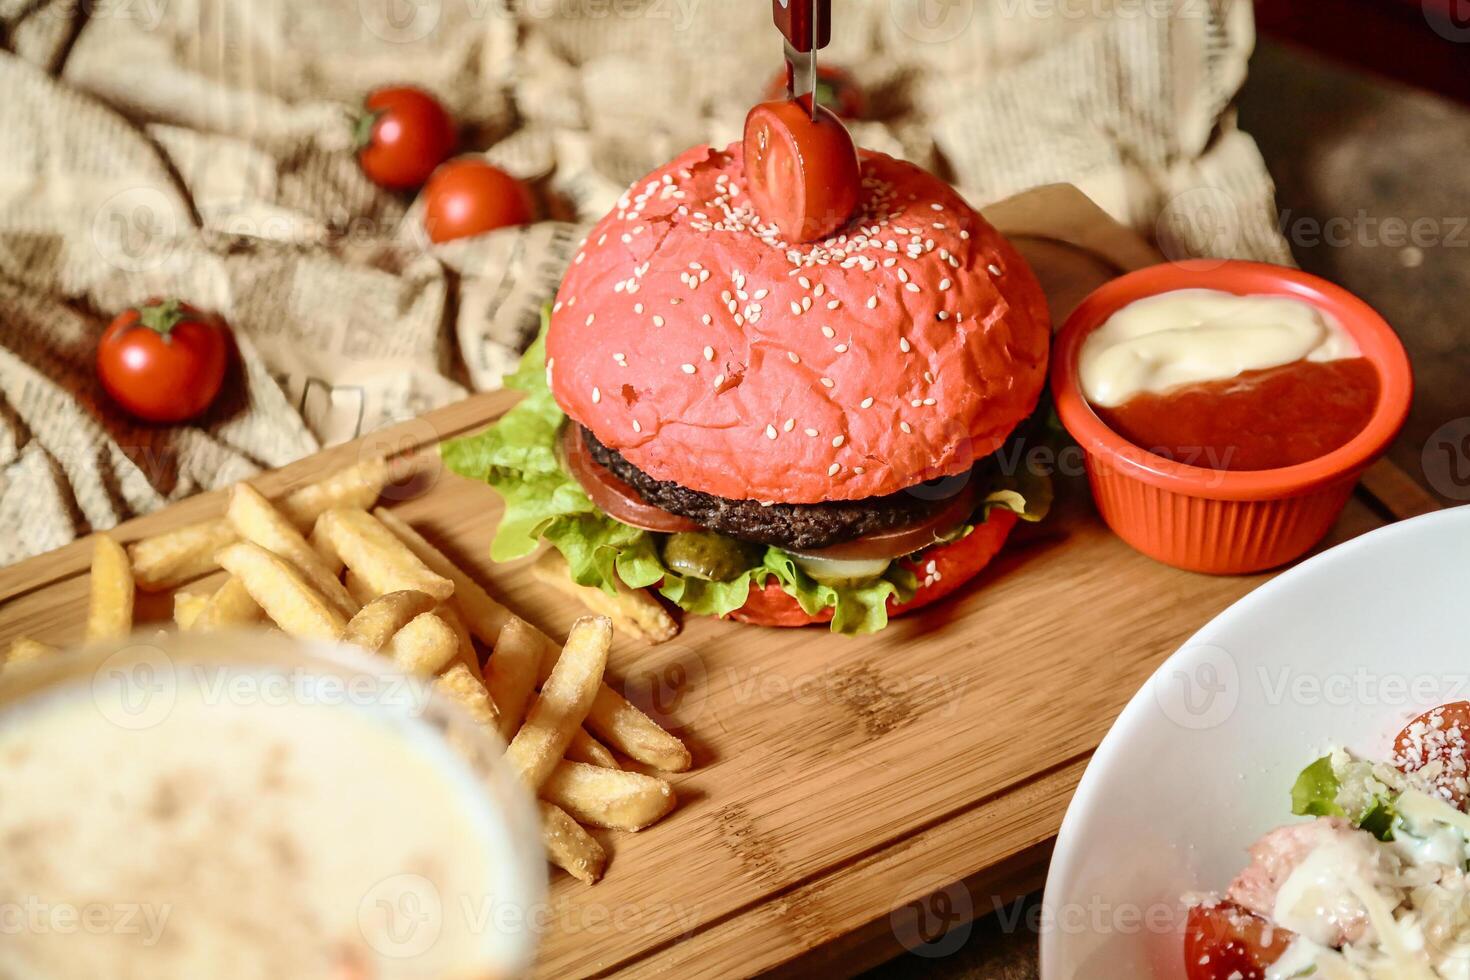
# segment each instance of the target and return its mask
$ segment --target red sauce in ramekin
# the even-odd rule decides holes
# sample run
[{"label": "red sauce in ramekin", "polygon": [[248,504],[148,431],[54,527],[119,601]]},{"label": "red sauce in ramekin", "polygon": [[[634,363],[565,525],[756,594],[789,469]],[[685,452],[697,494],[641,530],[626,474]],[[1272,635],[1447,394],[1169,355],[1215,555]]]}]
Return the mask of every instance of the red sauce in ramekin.
[{"label": "red sauce in ramekin", "polygon": [[1367,426],[1379,402],[1381,383],[1378,371],[1366,357],[1357,357],[1320,362],[1304,360],[1265,370],[1248,371],[1228,379],[1187,385],[1160,393],[1141,393],[1112,408],[1092,406],[1101,421],[1129,443],[1178,463],[1217,470],[1250,471],[1276,469],[1315,460],[1347,444]]},{"label": "red sauce in ramekin", "polygon": [[[1391,444],[1407,419],[1414,386],[1407,354],[1392,329],[1370,306],[1341,288],[1297,269],[1242,261],[1188,260],[1139,269],[1106,283],[1083,300],[1071,314],[1057,340],[1052,361],[1052,389],[1059,418],[1081,448],[1099,516],[1126,542],[1144,554],[1179,568],[1215,574],[1253,573],[1279,566],[1304,555],[1325,536],[1344,509],[1360,476]],[[1081,349],[1089,336],[1122,308],[1141,299],[1180,289],[1218,289],[1242,295],[1280,295],[1305,300],[1332,317],[1351,337],[1359,355],[1372,363],[1382,390],[1368,424],[1343,446],[1304,463],[1267,470],[1227,471],[1187,465],[1141,450],[1107,425],[1084,394],[1079,363]]]}]

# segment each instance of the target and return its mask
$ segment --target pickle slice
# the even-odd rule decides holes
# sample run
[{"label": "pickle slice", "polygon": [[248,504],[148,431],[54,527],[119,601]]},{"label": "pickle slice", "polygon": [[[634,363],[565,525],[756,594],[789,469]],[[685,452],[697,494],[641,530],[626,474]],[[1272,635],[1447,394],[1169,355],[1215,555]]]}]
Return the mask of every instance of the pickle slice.
[{"label": "pickle slice", "polygon": [[685,576],[711,581],[729,581],[755,565],[760,559],[761,546],[736,540],[711,531],[673,533],[663,541],[663,561],[668,568]]}]

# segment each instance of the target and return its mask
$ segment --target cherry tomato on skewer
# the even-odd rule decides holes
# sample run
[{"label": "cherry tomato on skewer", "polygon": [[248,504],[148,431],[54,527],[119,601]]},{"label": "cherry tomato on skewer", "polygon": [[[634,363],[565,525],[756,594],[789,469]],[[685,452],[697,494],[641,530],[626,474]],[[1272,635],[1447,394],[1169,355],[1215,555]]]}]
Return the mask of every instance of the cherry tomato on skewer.
[{"label": "cherry tomato on skewer", "polygon": [[97,374],[104,388],[121,407],[134,416],[152,422],[177,423],[201,414],[214,400],[222,385],[227,365],[230,342],[226,328],[219,321],[175,299],[151,301],[120,313],[100,336],[97,353]]},{"label": "cherry tomato on skewer", "polygon": [[756,209],[763,220],[775,224],[787,241],[813,241],[830,235],[847,222],[858,206],[861,184],[856,149],[849,133],[835,114],[819,105],[813,119],[809,94],[797,100],[771,101],[754,106],[746,118],[743,143],[745,180]]},{"label": "cherry tomato on skewer", "polygon": [[424,224],[431,240],[436,243],[477,235],[503,227],[529,223],[533,218],[533,202],[528,188],[521,181],[477,157],[464,157],[447,162],[434,172],[423,192],[425,201]]},{"label": "cherry tomato on skewer", "polygon": [[414,87],[393,87],[375,90],[365,99],[356,135],[359,162],[368,178],[383,188],[402,190],[420,187],[453,151],[456,140],[455,127],[448,113],[432,95]]}]

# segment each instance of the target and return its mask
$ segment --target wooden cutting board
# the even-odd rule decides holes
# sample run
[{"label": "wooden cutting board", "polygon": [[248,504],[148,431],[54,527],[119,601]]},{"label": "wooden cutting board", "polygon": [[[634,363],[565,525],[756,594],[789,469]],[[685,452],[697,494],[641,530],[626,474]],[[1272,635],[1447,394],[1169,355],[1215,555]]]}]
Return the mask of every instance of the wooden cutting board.
[{"label": "wooden cutting board", "polygon": [[[1203,623],[1268,577],[1209,578],[1164,567],[1130,550],[1095,518],[1082,480],[1065,481],[1055,517],[1017,537],[1000,560],[955,598],[871,637],[843,638],[820,629],[772,630],[692,618],[676,640],[653,648],[622,638],[615,644],[612,670],[626,694],[684,737],[694,754],[694,770],[672,777],[681,802],[671,817],[638,834],[598,832],[611,856],[606,879],[590,888],[556,873],[538,970],[547,977],[610,975],[742,976],[764,971],[852,973],[1038,887],[1063,811],[1091,753],[1127,700],[1164,658]],[[487,556],[500,509],[495,493],[440,468],[431,449],[439,440],[479,429],[514,404],[512,393],[481,395],[260,477],[256,486],[273,497],[384,448],[425,458],[425,475],[386,501],[526,618],[562,636],[581,608],[530,579],[523,562],[495,566]],[[1098,281],[1153,258],[1146,246],[1071,188],[1043,188],[987,211],[1036,264],[1059,319]],[[22,634],[61,645],[81,639],[90,545],[80,542],[0,571],[0,646]],[[1348,506],[1327,545],[1435,506],[1404,474],[1380,463]],[[124,542],[221,512],[223,495],[212,492],[122,525],[115,534]],[[141,596],[139,621],[169,619],[171,598]]]}]

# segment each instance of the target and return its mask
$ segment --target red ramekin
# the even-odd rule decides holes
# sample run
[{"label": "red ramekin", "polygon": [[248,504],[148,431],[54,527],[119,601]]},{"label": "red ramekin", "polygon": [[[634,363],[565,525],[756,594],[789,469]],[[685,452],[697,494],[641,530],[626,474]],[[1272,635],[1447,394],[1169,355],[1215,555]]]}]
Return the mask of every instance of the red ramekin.
[{"label": "red ramekin", "polygon": [[[1155,265],[1120,277],[1095,290],[1072,313],[1058,337],[1050,373],[1058,417],[1081,448],[1096,504],[1108,526],[1135,549],[1171,566],[1207,573],[1238,574],[1273,568],[1301,556],[1322,539],[1341,513],[1361,473],[1388,448],[1406,421],[1413,389],[1411,368],[1403,346],[1389,324],[1363,301],[1330,282],[1294,269],[1254,262],[1198,260]],[[1291,467],[1257,471],[1223,471],[1180,464],[1135,446],[1106,427],[1083,398],[1077,356],[1086,337],[1122,307],[1141,298],[1185,288],[1208,288],[1239,294],[1283,295],[1306,301],[1336,318],[1376,367],[1381,381],[1380,400],[1365,429],[1342,447],[1322,457]]]}]

